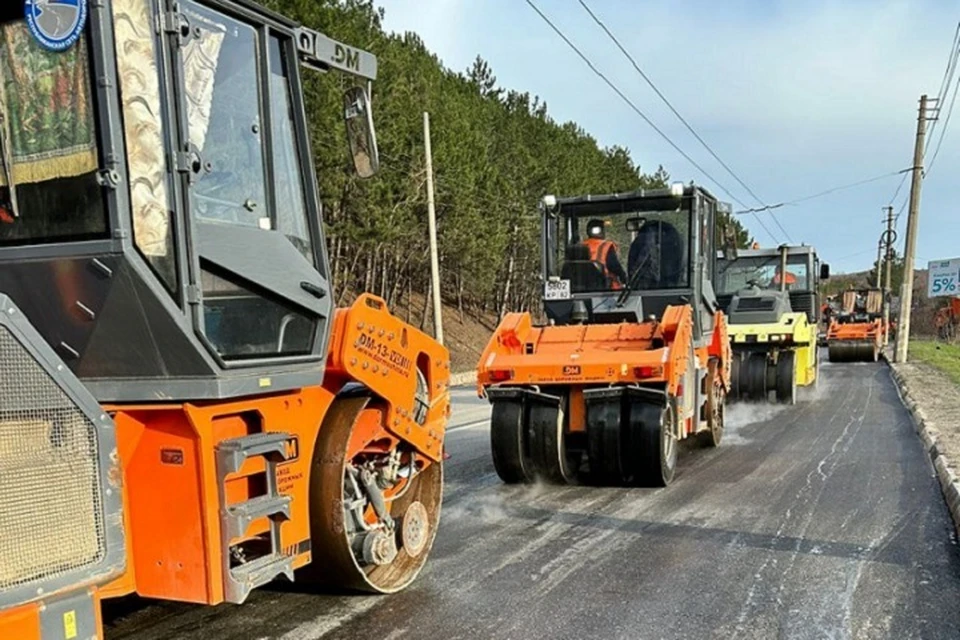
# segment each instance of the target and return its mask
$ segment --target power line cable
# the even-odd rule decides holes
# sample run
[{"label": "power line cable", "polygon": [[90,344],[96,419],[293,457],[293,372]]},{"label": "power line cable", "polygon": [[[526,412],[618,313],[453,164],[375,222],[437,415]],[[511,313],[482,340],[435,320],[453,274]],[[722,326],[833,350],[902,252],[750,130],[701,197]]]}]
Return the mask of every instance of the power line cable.
[{"label": "power line cable", "polygon": [[924,178],[930,173],[939,153],[944,139],[947,132],[951,117],[957,97],[958,89],[960,86],[960,77],[959,75],[955,84],[950,103],[943,125],[940,130],[940,136],[938,140],[932,157],[924,170],[923,174]]},{"label": "power line cable", "polygon": [[[934,101],[938,115],[957,68],[958,59],[960,59],[960,22],[958,22],[955,31],[946,66],[936,98]],[[934,119],[927,133],[927,139],[923,151],[924,159],[928,150],[939,122],[939,117]],[[905,172],[889,201],[887,206],[893,206],[908,177],[910,172]],[[909,199],[905,198],[894,220],[898,221]]]},{"label": "power line cable", "polygon": [[[596,66],[539,8],[532,0],[524,0],[540,17],[578,56],[586,64],[590,70],[602,80],[638,115],[661,137],[678,153],[702,174],[738,204],[745,209],[749,207],[733,194],[683,150],[658,127],[602,72]],[[775,242],[779,243],[778,239],[763,222],[759,216],[755,216],[757,221],[764,230]]]},{"label": "power line cable", "polygon": [[[635,59],[627,50],[620,41],[584,0],[578,0],[582,7],[628,60],[636,71],[661,100],[693,136],[704,148],[745,191],[765,209],[770,208],[764,200],[760,198],[714,150],[701,136],[680,113],[656,85],[641,68]],[[775,215],[771,215],[774,221],[787,239],[792,243],[792,239],[787,231],[780,222]]]},{"label": "power line cable", "polygon": [[[960,52],[960,22],[958,22],[954,35],[946,67],[936,99],[934,101],[936,105],[936,111],[939,112],[951,84],[953,76],[956,70],[957,63]],[[929,147],[932,136],[937,127],[938,120],[934,120],[929,130],[930,137],[927,142],[924,149],[924,156]]]},{"label": "power line cable", "polygon": [[758,208],[736,211],[735,214],[740,215],[748,213],[756,213],[798,204],[834,193],[877,181],[897,175],[909,173],[913,168],[907,168],[897,171],[883,174],[855,182],[837,186],[809,195],[792,200],[783,202]]}]

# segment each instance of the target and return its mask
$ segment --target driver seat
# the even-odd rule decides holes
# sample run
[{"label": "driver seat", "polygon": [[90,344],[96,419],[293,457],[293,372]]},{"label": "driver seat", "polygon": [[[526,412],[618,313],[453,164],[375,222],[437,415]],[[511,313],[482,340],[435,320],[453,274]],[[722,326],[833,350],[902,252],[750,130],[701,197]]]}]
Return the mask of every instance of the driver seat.
[{"label": "driver seat", "polygon": [[657,220],[644,223],[631,245],[628,257],[628,270],[630,281],[634,281],[634,273],[643,267],[647,273],[640,276],[637,282],[637,288],[644,289],[666,288],[679,286],[683,281],[684,259],[684,240],[680,233],[671,223]]},{"label": "driver seat", "polygon": [[561,278],[571,280],[571,293],[578,293],[596,291],[603,291],[607,289],[607,284],[602,265],[592,260],[589,247],[582,244],[574,244],[567,247],[565,253],[565,261],[561,269]]}]

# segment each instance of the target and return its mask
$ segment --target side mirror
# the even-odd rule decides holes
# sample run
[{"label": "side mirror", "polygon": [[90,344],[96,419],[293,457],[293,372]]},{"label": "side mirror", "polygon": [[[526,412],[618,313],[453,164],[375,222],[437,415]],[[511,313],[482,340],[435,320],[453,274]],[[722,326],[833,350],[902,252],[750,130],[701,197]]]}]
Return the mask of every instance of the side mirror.
[{"label": "side mirror", "polygon": [[375,175],[379,170],[379,158],[371,104],[366,91],[361,87],[352,87],[344,93],[344,110],[347,136],[356,172],[362,178],[369,178]]},{"label": "side mirror", "polygon": [[830,276],[830,271],[829,264],[823,263],[820,267],[820,280],[822,281],[829,280]]}]

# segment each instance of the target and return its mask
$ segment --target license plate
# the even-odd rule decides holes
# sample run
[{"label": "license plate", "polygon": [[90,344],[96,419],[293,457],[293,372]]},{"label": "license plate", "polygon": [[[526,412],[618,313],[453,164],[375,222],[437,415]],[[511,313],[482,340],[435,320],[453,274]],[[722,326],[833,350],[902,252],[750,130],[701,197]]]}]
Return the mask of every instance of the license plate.
[{"label": "license plate", "polygon": [[546,281],[544,297],[547,300],[567,300],[571,298],[571,285],[570,280],[559,280],[555,281]]}]

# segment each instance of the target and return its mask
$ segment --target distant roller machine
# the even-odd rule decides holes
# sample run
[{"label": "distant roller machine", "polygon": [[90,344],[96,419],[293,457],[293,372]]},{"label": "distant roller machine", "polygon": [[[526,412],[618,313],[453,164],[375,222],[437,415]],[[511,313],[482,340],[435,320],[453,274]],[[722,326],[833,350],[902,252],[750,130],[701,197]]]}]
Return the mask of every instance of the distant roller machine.
[{"label": "distant roller machine", "polygon": [[817,342],[821,308],[818,299],[819,281],[829,279],[829,265],[820,264],[813,246],[783,246],[776,248],[753,248],[748,250],[726,251],[718,262],[718,299],[727,314],[732,351],[731,399],[765,401],[773,394],[778,402],[792,404],[796,402],[798,387],[813,385],[817,381],[819,360]]},{"label": "distant roller machine", "polygon": [[885,334],[888,329],[883,320],[883,295],[880,289],[872,289],[846,290],[842,295],[841,309],[834,315],[828,330],[827,337],[829,358],[831,362],[874,362],[878,360]]}]

